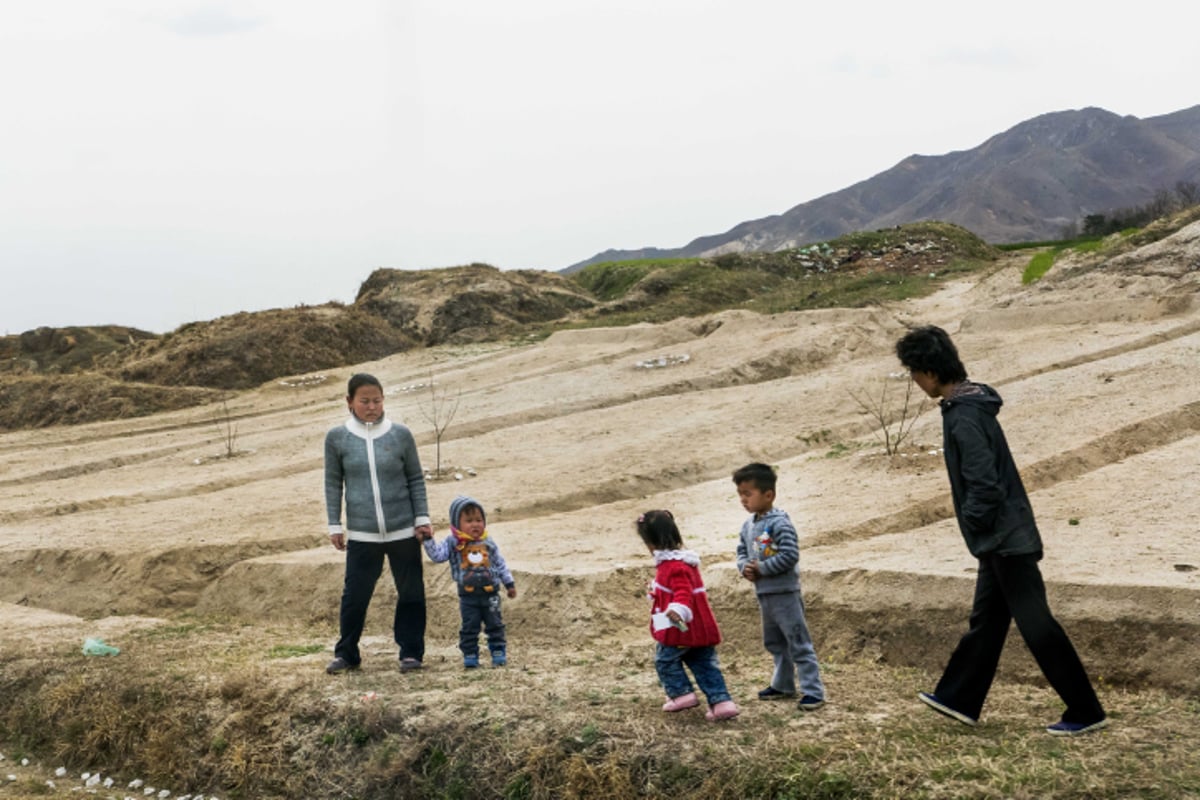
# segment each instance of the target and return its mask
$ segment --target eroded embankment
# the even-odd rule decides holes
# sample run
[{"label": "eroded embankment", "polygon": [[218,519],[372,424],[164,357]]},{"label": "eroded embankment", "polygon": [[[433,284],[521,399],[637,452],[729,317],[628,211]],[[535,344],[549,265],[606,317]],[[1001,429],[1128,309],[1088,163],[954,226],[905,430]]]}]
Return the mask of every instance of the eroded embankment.
[{"label": "eroded embankment", "polygon": [[[823,656],[868,659],[884,664],[940,671],[965,627],[975,579],[855,569],[824,573],[808,571],[804,576],[805,597],[814,638]],[[1200,639],[1200,592],[1180,588],[1069,584],[1049,584],[1051,604],[1093,675],[1110,685],[1159,688],[1192,694],[1200,690],[1200,654],[1193,644]],[[622,568],[602,573],[563,575],[516,572],[520,598],[506,602],[505,618],[512,638],[529,646],[577,649],[580,640],[602,647],[605,641],[627,642],[646,635],[645,585],[653,573],[649,568]],[[256,621],[281,620],[301,621],[335,630],[342,578],[340,565],[305,555],[248,559],[231,567],[199,596],[196,611]],[[710,596],[726,638],[752,648],[760,636],[757,606],[748,587],[727,564],[706,568]],[[431,626],[450,631],[457,627],[457,603],[445,570],[433,569],[426,576]],[[1039,681],[1040,672],[1014,629],[1001,666],[1002,679]],[[385,578],[380,583],[374,608],[387,610],[394,595]],[[386,612],[376,611],[380,625],[386,625]]]},{"label": "eroded embankment", "polygon": [[[342,567],[319,550],[301,549],[312,537],[247,545],[178,548],[135,556],[85,550],[14,553],[0,569],[4,601],[93,619],[113,615],[171,616],[186,613],[264,624],[274,621],[307,624],[335,632],[342,579]],[[822,654],[846,658],[864,657],[885,664],[939,670],[964,629],[973,591],[973,578],[852,569],[804,574],[805,596],[814,637]],[[1200,592],[1181,588],[1122,586],[1099,584],[1050,584],[1048,589],[1056,615],[1072,637],[1091,672],[1109,684],[1200,692]],[[602,573],[562,575],[517,572],[520,597],[506,602],[506,622],[517,646],[562,647],[567,641],[627,642],[645,635],[645,588],[650,569],[622,568]],[[707,568],[710,596],[727,639],[753,646],[758,636],[757,606],[747,586],[727,564]],[[445,569],[428,569],[426,580],[431,628],[453,630],[457,624],[457,603]],[[1039,671],[1014,631],[1000,672],[1005,679],[1038,680]],[[385,574],[377,589],[371,625],[383,628],[394,594]]]}]

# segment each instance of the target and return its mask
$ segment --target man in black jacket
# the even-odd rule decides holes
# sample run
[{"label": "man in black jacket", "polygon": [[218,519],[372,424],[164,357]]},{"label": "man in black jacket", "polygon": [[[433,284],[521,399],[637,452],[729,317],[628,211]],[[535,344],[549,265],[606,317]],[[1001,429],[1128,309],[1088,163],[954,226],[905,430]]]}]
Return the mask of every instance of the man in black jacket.
[{"label": "man in black jacket", "polygon": [[954,345],[946,331],[932,325],[913,329],[896,343],[896,353],[918,387],[941,404],[944,452],[956,517],[968,549],[979,562],[974,600],[967,633],[962,637],[933,693],[920,693],[919,698],[932,708],[967,725],[976,725],[992,682],[1011,621],[1016,625],[1047,680],[1067,706],[1060,721],[1046,728],[1053,735],[1076,735],[1095,731],[1107,725],[1106,715],[1070,639],[1051,613],[1038,563],[1042,555],[1042,544],[1028,498],[997,417],[1002,401],[997,391],[986,385],[969,381]]}]

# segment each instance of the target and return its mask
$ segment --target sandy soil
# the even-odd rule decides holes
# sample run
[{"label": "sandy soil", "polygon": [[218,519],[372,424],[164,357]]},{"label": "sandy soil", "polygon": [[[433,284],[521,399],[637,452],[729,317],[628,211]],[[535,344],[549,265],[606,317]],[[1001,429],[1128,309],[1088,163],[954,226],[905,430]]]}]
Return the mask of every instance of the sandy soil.
[{"label": "sandy soil", "polygon": [[[1044,566],[1053,604],[1092,669],[1119,680],[1193,691],[1200,687],[1195,638],[1200,619],[1199,403],[1194,393],[1200,358],[1197,226],[1192,225],[1167,263],[1161,249],[1104,270],[1057,269],[1033,288],[1019,284],[1024,258],[1007,261],[984,277],[947,285],[933,297],[889,307],[762,316],[737,311],[667,324],[559,333],[539,343],[446,348],[407,354],[243,393],[230,402],[228,420],[205,408],[108,423],[0,435],[0,648],[52,648],[96,634],[120,644],[121,633],[193,611],[249,620],[309,621],[334,640],[342,557],[326,544],[320,451],[325,431],[343,419],[345,379],[356,369],[372,371],[386,384],[388,412],[414,429],[426,468],[436,466],[429,383],[462,397],[439,448],[445,476],[428,483],[436,529],[444,536],[449,502],[459,492],[479,498],[523,592],[505,607],[519,651],[521,631],[563,624],[626,643],[646,637],[640,590],[650,563],[631,526],[637,512],[661,506],[675,511],[689,546],[701,552],[719,618],[754,635],[750,589],[732,570],[735,537],[743,516],[728,475],[747,460],[769,460],[780,471],[779,501],[801,528],[803,579],[816,640],[824,650],[873,650],[890,663],[937,667],[947,653],[927,647],[930,632],[949,642],[966,619],[974,568],[951,517],[936,408],[920,416],[901,454],[889,457],[852,393],[904,392],[891,346],[909,323],[935,322],[953,333],[972,377],[998,387],[1006,402],[1001,418],[1027,482],[1047,548]],[[450,588],[441,569],[429,568],[429,596],[449,610]],[[374,610],[367,623],[373,636],[386,632],[386,614]],[[224,457],[230,425],[236,426],[236,458]],[[385,607],[389,588],[381,581],[376,609]]]}]

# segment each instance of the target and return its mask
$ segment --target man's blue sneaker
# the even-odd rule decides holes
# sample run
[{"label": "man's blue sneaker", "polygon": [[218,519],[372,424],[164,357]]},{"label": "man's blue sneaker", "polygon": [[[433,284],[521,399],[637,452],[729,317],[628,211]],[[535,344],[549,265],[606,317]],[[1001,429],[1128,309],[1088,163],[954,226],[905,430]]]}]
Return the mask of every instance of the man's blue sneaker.
[{"label": "man's blue sneaker", "polygon": [[507,662],[506,652],[502,650],[497,650],[491,652],[492,665],[495,667],[505,666]]},{"label": "man's blue sneaker", "polygon": [[810,712],[815,711],[823,707],[826,703],[825,699],[809,695],[804,695],[798,703],[798,708],[802,711]]},{"label": "man's blue sneaker", "polygon": [[1091,723],[1085,723],[1061,721],[1048,726],[1046,729],[1049,734],[1057,736],[1074,736],[1087,734],[1100,730],[1108,725],[1108,720],[1107,718]]},{"label": "man's blue sneaker", "polygon": [[467,669],[473,669],[479,667],[479,660],[477,655],[465,655],[463,661],[463,666]]},{"label": "man's blue sneaker", "polygon": [[978,724],[978,720],[966,714],[956,710],[941,702],[934,694],[922,692],[918,694],[919,699],[935,710],[942,714],[958,721],[966,725],[973,727]]},{"label": "man's blue sneaker", "polygon": [[769,686],[758,692],[758,699],[763,701],[790,699],[794,697],[794,693],[790,692],[784,692],[776,689],[772,686]]}]

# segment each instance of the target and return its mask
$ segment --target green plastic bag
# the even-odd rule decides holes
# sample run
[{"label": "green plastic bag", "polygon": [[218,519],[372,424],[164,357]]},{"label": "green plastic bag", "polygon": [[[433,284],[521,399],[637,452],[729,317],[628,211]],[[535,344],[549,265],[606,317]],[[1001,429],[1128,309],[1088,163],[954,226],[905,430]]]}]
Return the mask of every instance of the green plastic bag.
[{"label": "green plastic bag", "polygon": [[96,638],[86,638],[83,645],[82,650],[83,654],[94,656],[105,656],[116,655],[120,653],[119,648],[108,645],[102,639]]}]

